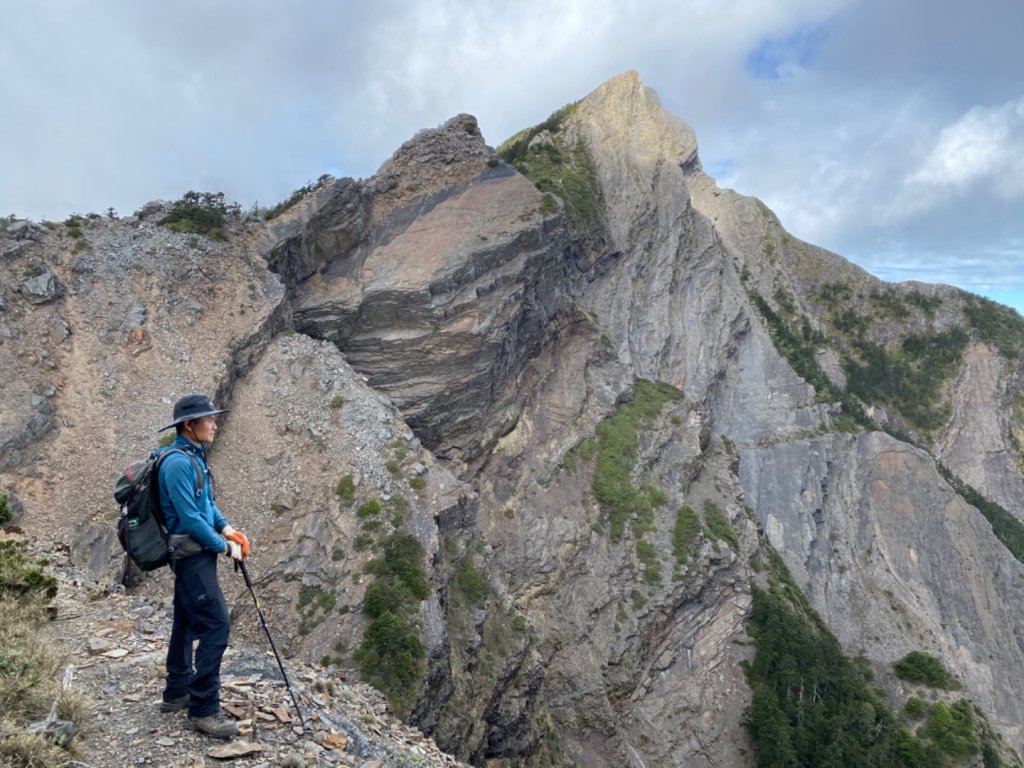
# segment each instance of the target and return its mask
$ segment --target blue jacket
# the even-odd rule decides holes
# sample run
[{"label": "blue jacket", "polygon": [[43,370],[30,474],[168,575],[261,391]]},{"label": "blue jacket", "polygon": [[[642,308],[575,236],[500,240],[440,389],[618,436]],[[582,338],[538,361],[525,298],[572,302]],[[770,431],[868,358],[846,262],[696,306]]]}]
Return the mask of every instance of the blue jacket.
[{"label": "blue jacket", "polygon": [[196,457],[205,475],[202,493],[196,498],[196,472],[192,461],[180,454],[172,454],[161,463],[159,474],[160,499],[169,534],[188,534],[205,549],[219,553],[225,550],[225,541],[218,535],[228,523],[214,503],[210,474],[207,467],[205,446],[197,447],[180,434],[168,449],[180,449]]}]

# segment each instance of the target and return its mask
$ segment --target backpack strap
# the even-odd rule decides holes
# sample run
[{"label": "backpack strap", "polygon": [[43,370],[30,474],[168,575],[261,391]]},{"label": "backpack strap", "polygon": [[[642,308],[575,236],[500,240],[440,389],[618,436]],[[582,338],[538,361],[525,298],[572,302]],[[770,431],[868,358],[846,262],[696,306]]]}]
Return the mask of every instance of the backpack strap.
[{"label": "backpack strap", "polygon": [[[155,469],[158,479],[159,475],[159,470],[165,458],[171,454],[176,453],[187,457],[191,462],[195,471],[196,479],[195,498],[199,500],[205,487],[205,475],[196,457],[190,453],[179,448],[171,448],[156,455],[156,464]],[[211,484],[211,493],[212,491],[212,482]]]}]

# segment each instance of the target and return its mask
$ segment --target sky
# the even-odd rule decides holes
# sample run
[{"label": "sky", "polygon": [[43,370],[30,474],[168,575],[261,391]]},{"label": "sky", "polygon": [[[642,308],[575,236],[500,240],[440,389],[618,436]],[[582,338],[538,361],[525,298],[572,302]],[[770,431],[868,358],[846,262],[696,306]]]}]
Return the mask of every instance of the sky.
[{"label": "sky", "polygon": [[116,211],[126,216],[153,199],[176,200],[187,190],[218,191],[245,207],[273,205],[321,174],[367,178],[406,140],[462,111],[474,114],[492,147],[625,70],[636,70],[669,111],[696,130],[703,167],[721,185],[764,200],[791,234],[842,255],[886,281],[946,282],[1024,310],[1024,1],[1014,0],[936,3],[932,0],[468,0],[274,0],[7,0],[0,9],[0,214],[61,221],[71,213]]}]

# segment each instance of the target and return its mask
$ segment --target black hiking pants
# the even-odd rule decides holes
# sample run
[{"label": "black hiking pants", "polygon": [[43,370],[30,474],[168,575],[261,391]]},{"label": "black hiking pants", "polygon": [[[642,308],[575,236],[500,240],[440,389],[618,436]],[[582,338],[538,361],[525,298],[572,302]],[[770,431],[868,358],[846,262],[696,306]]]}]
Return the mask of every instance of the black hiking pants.
[{"label": "black hiking pants", "polygon": [[[189,694],[188,714],[193,717],[207,717],[219,711],[220,669],[222,658],[227,646],[230,627],[230,618],[225,599],[217,579],[217,554],[205,551],[171,563],[175,576],[175,588],[173,606],[173,621],[166,662],[167,672],[166,685],[163,697],[166,702]],[[193,640],[199,640],[193,658]]]}]

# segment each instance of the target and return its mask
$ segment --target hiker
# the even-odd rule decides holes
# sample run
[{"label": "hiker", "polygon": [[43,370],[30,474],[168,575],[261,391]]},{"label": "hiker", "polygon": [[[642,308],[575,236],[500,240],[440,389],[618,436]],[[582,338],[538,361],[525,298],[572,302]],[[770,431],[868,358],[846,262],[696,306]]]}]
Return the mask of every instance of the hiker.
[{"label": "hiker", "polygon": [[[250,547],[247,538],[231,527],[215,504],[212,477],[206,464],[206,450],[217,434],[216,415],[228,409],[216,409],[211,400],[203,395],[191,394],[174,403],[172,422],[159,431],[176,427],[177,436],[171,446],[195,457],[198,463],[179,453],[170,454],[159,467],[160,502],[165,517],[172,558],[170,566],[175,575],[173,621],[166,662],[167,673],[161,711],[174,712],[187,708],[187,718],[191,728],[218,738],[232,738],[239,726],[220,709],[220,665],[228,642],[230,623],[228,608],[217,578],[217,556],[223,554],[239,562],[249,555]],[[205,477],[203,483],[197,483],[197,467],[201,467]],[[199,640],[193,659],[193,640]]]}]

